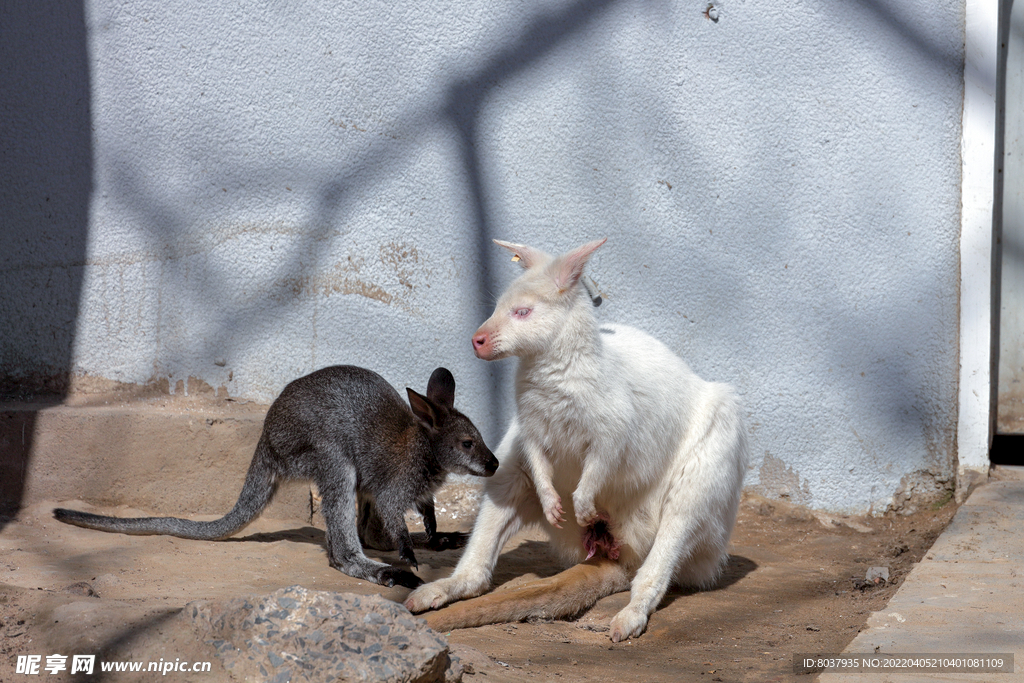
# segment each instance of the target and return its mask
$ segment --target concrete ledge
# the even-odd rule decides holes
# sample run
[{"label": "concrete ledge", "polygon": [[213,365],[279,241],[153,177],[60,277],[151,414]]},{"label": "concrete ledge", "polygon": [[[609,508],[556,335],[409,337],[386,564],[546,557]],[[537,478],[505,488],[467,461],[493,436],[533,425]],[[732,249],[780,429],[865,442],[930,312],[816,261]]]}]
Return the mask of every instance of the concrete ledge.
[{"label": "concrete ledge", "polygon": [[919,565],[914,568],[884,610],[871,614],[864,629],[844,651],[849,654],[952,653],[1014,653],[1015,674],[983,674],[881,673],[859,674],[827,672],[820,675],[819,683],[893,683],[946,680],[967,681],[1024,680],[1024,582],[1024,538],[1019,531],[1024,520],[1024,480],[991,481],[975,490]]},{"label": "concrete ledge", "polygon": [[[162,515],[224,514],[235,504],[259,437],[266,406],[220,401],[200,401],[168,397],[158,400],[108,404],[102,402],[78,405],[33,402],[0,406],[0,502],[7,513],[43,500],[80,500],[103,506],[129,506]],[[310,519],[309,485],[301,483],[283,485],[265,514],[282,519]]]},{"label": "concrete ledge", "polygon": [[[225,514],[236,502],[260,435],[267,406],[208,397],[164,396],[152,399],[125,401],[79,398],[73,405],[55,401],[0,404],[0,515],[12,516],[19,510],[43,501],[81,501],[103,507],[126,506],[150,515],[190,517]],[[443,528],[468,530],[477,508],[482,485],[478,477],[453,476],[437,495],[437,517]],[[285,482],[262,516],[324,526],[319,513],[311,515],[311,484],[304,482]],[[406,521],[417,525],[419,515],[411,515]]]}]

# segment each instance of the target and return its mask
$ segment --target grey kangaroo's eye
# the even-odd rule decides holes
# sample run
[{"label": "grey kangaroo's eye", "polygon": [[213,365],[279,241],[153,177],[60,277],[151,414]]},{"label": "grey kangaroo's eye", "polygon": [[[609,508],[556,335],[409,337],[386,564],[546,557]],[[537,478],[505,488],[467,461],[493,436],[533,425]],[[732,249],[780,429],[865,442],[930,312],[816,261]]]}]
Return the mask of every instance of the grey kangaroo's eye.
[{"label": "grey kangaroo's eye", "polygon": [[462,442],[462,446],[467,449],[471,449],[474,445],[472,440],[465,440],[463,441]]}]

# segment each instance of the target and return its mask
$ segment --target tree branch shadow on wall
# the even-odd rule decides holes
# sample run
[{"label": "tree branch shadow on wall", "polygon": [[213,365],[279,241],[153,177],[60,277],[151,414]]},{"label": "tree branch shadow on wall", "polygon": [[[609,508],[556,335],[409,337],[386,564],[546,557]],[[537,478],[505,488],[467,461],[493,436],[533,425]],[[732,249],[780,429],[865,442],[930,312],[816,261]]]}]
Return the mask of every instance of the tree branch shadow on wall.
[{"label": "tree branch shadow on wall", "polygon": [[[485,178],[486,164],[479,137],[480,121],[489,93],[579,35],[622,0],[575,1],[551,10],[537,12],[502,49],[463,78],[440,86],[441,101],[411,108],[399,120],[395,138],[379,137],[353,162],[337,168],[331,179],[322,182],[316,195],[307,232],[298,239],[293,250],[275,261],[275,272],[267,275],[268,281],[282,274],[289,278],[324,271],[331,250],[310,246],[331,238],[331,232],[345,223],[345,214],[353,211],[366,188],[383,181],[400,165],[407,162],[423,138],[424,123],[453,130],[473,212],[479,320],[486,318],[493,302],[486,298],[497,292],[497,278],[491,268],[499,257],[491,244],[494,229],[490,196]],[[170,233],[186,233],[190,226],[172,205],[164,204],[135,180],[130,163],[111,165],[112,174],[122,174],[132,195],[121,198],[139,213],[138,225],[151,232],[152,242],[172,259],[176,258]],[[222,331],[246,330],[245,339],[269,333],[276,326],[275,313],[295,304],[299,292],[276,300],[271,293],[258,305],[245,310],[226,310],[206,339],[232,337]],[[924,34],[876,0],[861,0],[861,5],[871,9],[917,49],[934,59],[957,60],[956,54],[947,54],[941,46],[932,45]],[[209,307],[209,292],[217,289],[218,273],[212,271],[199,275],[194,271],[175,273],[173,263],[169,269],[177,292],[171,291],[169,297],[184,294],[198,307]],[[487,386],[489,408],[498,425],[507,423],[502,399],[508,385],[505,374],[511,369],[501,365],[495,366]],[[252,169],[239,169],[238,173],[249,173]]]},{"label": "tree branch shadow on wall", "polygon": [[[917,442],[912,447],[889,440],[874,440],[861,433],[855,438],[879,471],[903,460],[918,459],[918,471],[936,479],[936,485],[945,485],[947,475],[955,479],[957,464],[957,355],[958,313],[951,305],[945,308],[954,321],[934,317],[935,338],[909,337],[902,326],[934,312],[922,313],[919,296],[894,290],[882,305],[868,306],[852,305],[847,292],[836,286],[822,286],[820,295],[826,310],[832,312],[833,343],[827,347],[828,367],[850,373],[837,387],[856,401],[856,405],[889,435],[909,435],[922,432],[926,455],[920,457]],[[888,61],[889,70],[912,85],[956,78],[962,90],[964,73],[963,34],[936,32],[934,22],[915,20],[911,7],[877,0],[858,0],[854,3],[825,5],[830,15],[857,13],[861,29],[886,38],[891,50],[877,54]],[[959,214],[950,214],[957,232],[948,231],[950,250],[939,255],[945,260],[956,259],[957,268],[920,270],[927,278],[927,289],[954,302],[959,290]],[[907,233],[938,235],[940,227],[923,220],[918,215],[904,216]],[[913,241],[905,243],[910,266],[918,268],[924,261],[914,261],[920,254],[912,251]],[[947,196],[959,200],[960,180],[958,172]],[[956,143],[961,142],[960,115],[952,126]],[[863,206],[870,206],[877,196],[862,196]],[[878,328],[878,319],[902,322]],[[897,240],[891,241],[894,250],[905,246]],[[931,358],[928,364],[919,362],[922,354]],[[893,205],[894,213],[905,209],[898,203]],[[843,415],[852,430],[859,427]],[[862,333],[872,325],[876,328],[870,335]],[[870,381],[858,382],[866,371]],[[933,129],[934,141],[943,133]],[[949,4],[936,10],[950,11]]]},{"label": "tree branch shadow on wall", "polygon": [[[992,334],[990,338],[991,379],[989,400],[993,415],[990,442],[991,451],[999,402],[999,361],[1002,330],[1001,320],[1004,258],[1010,263],[1019,264],[1024,260],[1022,246],[1013,240],[1013,236],[1024,234],[1024,230],[1014,227],[1004,232],[1004,161],[1006,150],[1007,60],[1012,28],[1011,15],[1015,0],[998,0],[997,53],[994,89],[996,118],[993,157],[993,182],[992,193],[993,203],[991,239],[992,248],[990,313]],[[893,6],[878,0],[857,0],[861,5],[871,10],[888,27],[932,62],[964,71],[964,59],[948,45],[944,47],[937,45],[924,34],[918,24],[900,16]],[[955,446],[951,446],[952,469],[955,473],[958,459]],[[984,78],[990,74],[979,74]]]},{"label": "tree branch shadow on wall", "polygon": [[[484,179],[485,162],[480,149],[478,126],[489,92],[546,57],[600,19],[618,0],[577,0],[562,7],[537,13],[505,47],[465,76],[436,89],[443,94],[437,100],[407,109],[394,127],[395,135],[377,137],[355,161],[335,170],[330,179],[323,181],[315,195],[307,229],[293,241],[290,251],[274,259],[273,272],[260,274],[267,282],[295,280],[327,271],[331,250],[323,248],[323,242],[343,235],[346,215],[354,213],[366,188],[385,182],[413,156],[426,133],[439,128],[454,131],[466,193],[469,198],[476,241],[472,254],[477,283],[473,291],[459,292],[458,296],[475,296],[476,319],[481,321],[489,316],[499,284],[490,265],[497,260],[491,216],[490,201]],[[136,224],[149,232],[148,239],[153,251],[164,254],[169,262],[163,274],[197,307],[209,307],[209,291],[218,291],[224,275],[190,261],[186,269],[175,261],[188,250],[177,236],[186,236],[191,226],[180,212],[146,187],[143,173],[134,167],[133,154],[116,154],[117,162],[109,165],[113,185],[124,193],[120,199],[137,217]],[[213,348],[214,340],[233,337],[229,331],[246,330],[245,339],[271,333],[281,316],[277,316],[303,296],[301,291],[261,292],[262,300],[244,310],[225,310],[214,329],[203,336],[209,346],[209,357],[232,355],[233,349]],[[489,413],[502,430],[508,421],[503,402],[511,369],[504,364],[493,365],[486,390]],[[245,178],[218,178],[218,184],[245,185]],[[241,169],[239,173],[254,174],[253,169]],[[272,168],[254,173],[273,173]]]},{"label": "tree branch shadow on wall", "polygon": [[[491,268],[496,252],[492,239],[502,237],[493,233],[489,207],[490,201],[483,178],[483,164],[478,137],[478,126],[488,92],[529,68],[558,46],[601,17],[618,0],[578,0],[564,8],[536,16],[520,33],[518,39],[492,58],[469,78],[450,85],[443,113],[443,120],[456,130],[461,158],[468,181],[468,188],[472,198],[474,227],[477,236],[476,253],[479,274],[477,293],[494,293],[498,291],[498,282]],[[492,374],[488,388],[491,413],[499,425],[507,424],[510,417],[504,414],[501,396],[502,388],[510,385],[508,375],[511,369],[507,364],[499,364]],[[489,318],[494,302],[481,296],[477,303],[480,322]]]},{"label": "tree branch shadow on wall", "polygon": [[[0,49],[0,92],[4,93],[3,133],[0,137],[0,205],[2,209],[0,238],[0,320],[6,328],[0,340],[0,397],[10,400],[43,393],[58,400],[67,394],[86,252],[89,206],[93,183],[90,87],[85,12],[83,2],[43,1],[5,4]],[[22,505],[34,436],[35,410],[4,411],[0,440],[0,529]]]}]

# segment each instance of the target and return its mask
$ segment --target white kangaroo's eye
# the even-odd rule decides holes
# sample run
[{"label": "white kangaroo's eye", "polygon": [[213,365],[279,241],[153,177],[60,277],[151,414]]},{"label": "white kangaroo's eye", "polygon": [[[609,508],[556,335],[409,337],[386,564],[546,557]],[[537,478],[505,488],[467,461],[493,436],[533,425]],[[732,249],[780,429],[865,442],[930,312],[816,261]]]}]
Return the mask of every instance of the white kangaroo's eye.
[{"label": "white kangaroo's eye", "polygon": [[529,316],[533,309],[527,308],[520,308],[515,310],[515,316],[519,318],[525,318]]}]

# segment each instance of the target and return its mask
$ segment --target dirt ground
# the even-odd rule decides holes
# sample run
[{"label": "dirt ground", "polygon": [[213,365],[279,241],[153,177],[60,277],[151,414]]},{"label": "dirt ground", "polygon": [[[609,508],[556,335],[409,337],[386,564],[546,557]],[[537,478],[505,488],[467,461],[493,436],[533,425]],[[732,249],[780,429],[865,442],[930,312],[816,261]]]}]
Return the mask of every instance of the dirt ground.
[{"label": "dirt ground", "polygon": [[[577,621],[497,625],[446,633],[455,653],[473,669],[466,681],[808,681],[812,676],[792,674],[793,653],[840,652],[861,629],[869,613],[882,608],[956,511],[953,502],[914,515],[873,518],[826,517],[775,501],[745,497],[734,534],[729,565],[719,588],[705,592],[671,592],[651,620],[646,635],[614,645],[607,636],[607,621],[629,600],[626,593],[610,596]],[[0,681],[29,680],[13,673],[17,654],[105,653],[138,659],[204,658],[162,625],[189,600],[270,592],[296,583],[311,589],[383,594],[387,599],[402,600],[408,591],[402,588],[385,589],[346,577],[327,566],[323,532],[312,525],[261,518],[234,539],[218,542],[110,534],[63,525],[51,518],[52,507],[59,506],[125,516],[160,512],[98,507],[75,501],[47,501],[25,509],[0,530]],[[558,572],[542,532],[533,529],[512,539],[496,569],[495,585]],[[433,552],[419,547],[420,575],[428,581],[448,574],[461,551]],[[473,496],[458,493],[438,519],[443,530],[468,530]],[[889,569],[888,583],[864,585],[866,570],[877,565]],[[171,673],[167,680],[223,680],[225,673],[193,677]],[[370,556],[394,562],[396,554],[369,552]],[[127,675],[113,674],[111,680],[128,681]]]}]

